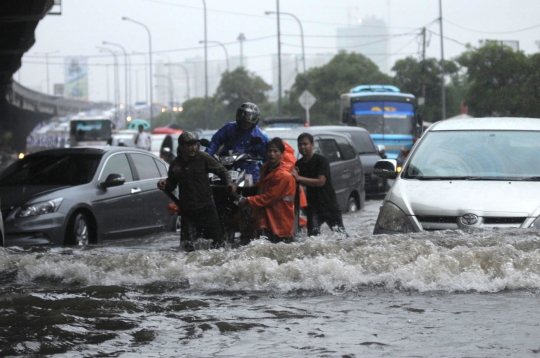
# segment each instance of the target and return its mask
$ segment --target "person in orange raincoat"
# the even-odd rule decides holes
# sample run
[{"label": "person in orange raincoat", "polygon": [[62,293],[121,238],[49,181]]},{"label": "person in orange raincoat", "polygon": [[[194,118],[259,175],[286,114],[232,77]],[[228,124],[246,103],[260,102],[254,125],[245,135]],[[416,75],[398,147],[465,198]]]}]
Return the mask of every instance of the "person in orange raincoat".
[{"label": "person in orange raincoat", "polygon": [[266,153],[268,158],[268,162],[264,164],[261,170],[261,176],[257,185],[259,189],[259,194],[246,198],[242,198],[239,203],[242,208],[248,205],[259,212],[259,223],[258,227],[260,236],[266,236],[272,242],[291,242],[294,230],[294,199],[296,191],[296,182],[292,175],[289,173],[289,169],[281,164],[281,160],[285,152],[285,145],[281,138],[276,137],[268,142],[266,148]]}]

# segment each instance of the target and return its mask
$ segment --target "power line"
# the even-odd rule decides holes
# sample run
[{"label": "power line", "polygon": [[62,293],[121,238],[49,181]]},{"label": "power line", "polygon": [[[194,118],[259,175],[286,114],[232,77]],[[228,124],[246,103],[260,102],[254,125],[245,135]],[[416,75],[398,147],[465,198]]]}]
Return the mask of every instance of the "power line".
[{"label": "power line", "polygon": [[[455,39],[445,36],[443,36],[444,39],[457,43],[463,46],[467,46],[467,44]],[[440,36],[440,34],[436,32],[431,30],[426,30],[433,34],[439,36]]]},{"label": "power line", "polygon": [[[222,10],[211,9],[207,9],[208,12],[212,12],[228,14],[241,16],[262,18],[269,19],[267,16],[254,14],[244,13]],[[143,0],[143,1],[165,5],[200,10],[203,8],[201,7],[172,3],[162,0]],[[350,25],[342,23],[327,22],[311,20],[307,20],[303,19],[302,22],[305,23],[326,24],[329,25],[350,26]],[[388,28],[403,29],[414,29],[409,27],[397,27],[377,26],[361,25],[364,27]],[[284,20],[291,21],[295,21],[288,19],[284,18]]]},{"label": "power line", "polygon": [[477,30],[471,29],[457,24],[447,19],[442,18],[444,21],[449,23],[450,24],[462,29],[473,32],[487,34],[510,34],[522,32],[526,31],[540,27],[540,24],[518,30],[509,31],[497,32],[492,32]]}]

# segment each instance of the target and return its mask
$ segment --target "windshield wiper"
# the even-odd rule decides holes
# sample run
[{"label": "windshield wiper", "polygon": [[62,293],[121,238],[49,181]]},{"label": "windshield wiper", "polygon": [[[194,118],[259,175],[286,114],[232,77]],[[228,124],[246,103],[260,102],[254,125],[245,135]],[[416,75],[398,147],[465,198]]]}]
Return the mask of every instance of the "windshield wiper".
[{"label": "windshield wiper", "polygon": [[505,178],[491,178],[487,177],[471,176],[463,176],[445,177],[423,176],[416,177],[414,176],[407,176],[406,178],[410,179],[427,180],[475,180],[496,181],[505,181],[509,180]]},{"label": "windshield wiper", "polygon": [[540,176],[533,176],[532,177],[522,178],[510,179],[508,180],[515,181],[540,181]]}]

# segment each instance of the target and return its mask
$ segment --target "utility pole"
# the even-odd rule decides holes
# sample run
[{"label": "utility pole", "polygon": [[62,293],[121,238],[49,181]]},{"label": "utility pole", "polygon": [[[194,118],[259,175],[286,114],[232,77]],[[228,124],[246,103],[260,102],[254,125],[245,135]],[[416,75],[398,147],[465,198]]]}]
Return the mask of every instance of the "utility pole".
[{"label": "utility pole", "polygon": [[278,114],[281,118],[282,114],[282,92],[281,59],[281,51],[280,28],[280,17],[279,0],[276,0],[277,6],[277,21],[278,43]]},{"label": "utility pole", "polygon": [[244,33],[240,33],[237,39],[239,41],[240,45],[240,67],[243,67],[243,41],[247,40],[246,39]]},{"label": "utility pole", "polygon": [[422,30],[422,38],[423,36],[422,45],[422,93],[422,97],[425,103],[426,94],[425,93],[425,71],[426,63],[425,65],[426,57],[425,59],[426,49],[426,29],[425,26]]},{"label": "utility pole", "polygon": [[439,4],[440,16],[439,18],[440,22],[440,30],[441,52],[441,95],[442,107],[441,105],[442,113],[442,120],[446,119],[446,109],[445,86],[445,72],[444,57],[443,28],[442,5],[442,0],[439,0]]}]

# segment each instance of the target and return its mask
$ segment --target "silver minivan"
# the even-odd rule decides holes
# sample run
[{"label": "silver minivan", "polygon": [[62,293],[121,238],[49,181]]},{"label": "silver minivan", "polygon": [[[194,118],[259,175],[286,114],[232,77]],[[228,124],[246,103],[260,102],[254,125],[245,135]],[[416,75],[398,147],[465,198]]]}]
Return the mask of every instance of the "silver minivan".
[{"label": "silver minivan", "polygon": [[540,228],[540,123],[540,119],[524,118],[470,118],[446,120],[433,124],[415,146],[404,164],[402,172],[398,173],[396,160],[381,160],[374,165],[376,174],[388,178],[397,178],[383,201],[374,229],[374,234],[389,234],[415,232],[431,230],[488,228]]}]

